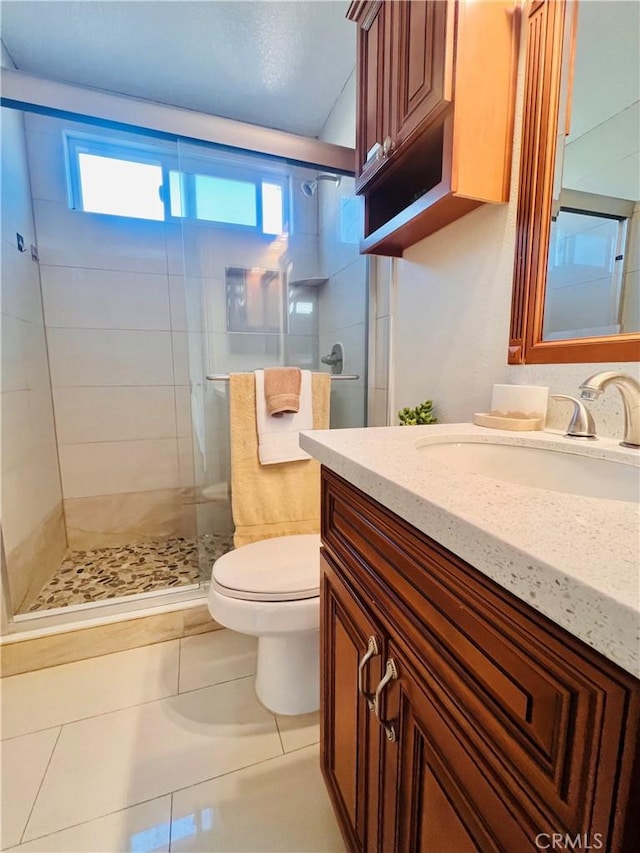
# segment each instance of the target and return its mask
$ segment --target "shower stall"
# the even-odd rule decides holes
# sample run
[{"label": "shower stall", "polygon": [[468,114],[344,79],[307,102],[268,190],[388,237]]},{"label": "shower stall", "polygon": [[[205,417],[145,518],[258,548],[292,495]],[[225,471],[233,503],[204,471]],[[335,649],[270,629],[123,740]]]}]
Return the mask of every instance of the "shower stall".
[{"label": "shower stall", "polygon": [[[338,371],[350,378],[332,383],[331,427],[365,425],[368,265],[357,251],[363,216],[351,176],[185,139],[99,125],[92,121],[2,107],[2,445],[1,449],[3,566],[2,589],[10,630],[48,615],[85,611],[125,600],[145,605],[202,595],[214,559],[232,547],[228,384],[223,379],[231,372],[281,365]],[[341,365],[328,363],[324,358],[339,350]]]}]

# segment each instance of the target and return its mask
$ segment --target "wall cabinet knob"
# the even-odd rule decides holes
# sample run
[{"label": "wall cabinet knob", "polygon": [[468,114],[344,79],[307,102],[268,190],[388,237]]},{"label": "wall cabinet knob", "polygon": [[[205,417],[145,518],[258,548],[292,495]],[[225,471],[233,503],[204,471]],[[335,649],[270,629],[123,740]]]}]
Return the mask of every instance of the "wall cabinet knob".
[{"label": "wall cabinet knob", "polygon": [[382,147],[383,153],[386,158],[389,154],[394,150],[395,144],[391,137],[387,136],[384,141]]}]

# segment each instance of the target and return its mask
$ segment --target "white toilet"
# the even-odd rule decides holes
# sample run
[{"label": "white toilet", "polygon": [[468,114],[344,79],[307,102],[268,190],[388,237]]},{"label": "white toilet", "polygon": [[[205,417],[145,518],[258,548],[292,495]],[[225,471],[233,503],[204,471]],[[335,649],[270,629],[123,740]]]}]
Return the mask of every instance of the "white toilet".
[{"label": "white toilet", "polygon": [[214,563],[208,601],[209,612],[218,623],[233,630],[259,637],[255,688],[259,701],[273,712],[288,715],[307,713],[319,709],[319,589],[320,567],[319,558],[320,534],[305,534],[273,538],[245,545],[224,555]]}]

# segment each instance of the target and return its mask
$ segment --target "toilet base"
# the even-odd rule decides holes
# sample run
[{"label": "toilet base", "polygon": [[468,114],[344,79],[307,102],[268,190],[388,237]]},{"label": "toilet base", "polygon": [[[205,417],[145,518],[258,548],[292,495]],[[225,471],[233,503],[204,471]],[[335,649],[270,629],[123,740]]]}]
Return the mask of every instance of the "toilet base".
[{"label": "toilet base", "polygon": [[320,704],[319,689],[319,630],[311,632],[259,637],[255,688],[258,698],[262,704],[274,713],[285,715],[294,715],[308,713],[319,709]]}]

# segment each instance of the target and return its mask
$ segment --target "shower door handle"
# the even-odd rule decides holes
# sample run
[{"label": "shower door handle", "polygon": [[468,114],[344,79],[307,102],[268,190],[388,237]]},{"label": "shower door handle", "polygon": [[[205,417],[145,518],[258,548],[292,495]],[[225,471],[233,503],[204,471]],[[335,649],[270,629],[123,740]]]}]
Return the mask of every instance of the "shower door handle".
[{"label": "shower door handle", "polygon": [[378,642],[375,636],[371,635],[368,640],[367,650],[360,660],[358,668],[358,692],[366,699],[370,712],[374,707],[374,694],[367,692],[364,687],[364,674],[368,663],[371,659],[379,654]]}]

